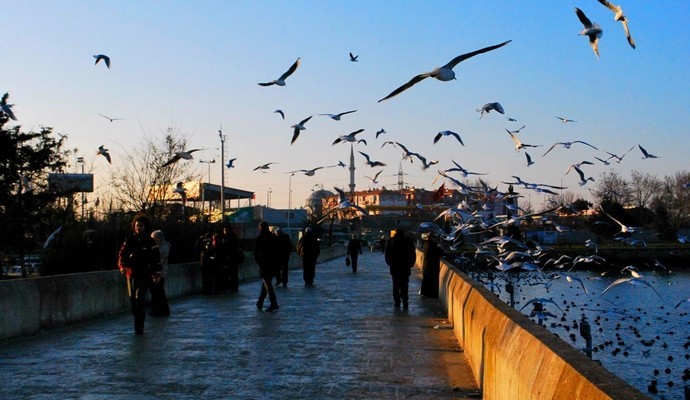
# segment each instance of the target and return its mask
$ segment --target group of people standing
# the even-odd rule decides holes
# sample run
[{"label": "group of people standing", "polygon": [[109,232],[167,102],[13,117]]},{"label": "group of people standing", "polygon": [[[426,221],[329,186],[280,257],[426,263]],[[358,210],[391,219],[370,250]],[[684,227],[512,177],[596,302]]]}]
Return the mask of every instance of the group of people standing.
[{"label": "group of people standing", "polygon": [[202,293],[206,294],[210,294],[222,292],[237,292],[239,287],[239,265],[244,259],[244,254],[240,247],[238,239],[230,225],[224,224],[219,232],[213,233],[208,233],[201,238],[197,244],[197,251],[201,261],[202,289]]}]

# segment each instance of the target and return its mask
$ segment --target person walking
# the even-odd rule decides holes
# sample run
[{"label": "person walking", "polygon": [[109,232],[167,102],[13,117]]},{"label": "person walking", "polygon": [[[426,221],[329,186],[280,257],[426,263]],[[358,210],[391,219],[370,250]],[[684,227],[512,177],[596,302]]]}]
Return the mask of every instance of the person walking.
[{"label": "person walking", "polygon": [[168,317],[170,314],[169,303],[165,291],[165,282],[167,275],[168,261],[171,245],[165,239],[164,233],[160,230],[157,230],[151,233],[151,237],[156,244],[160,257],[161,272],[159,282],[153,281],[151,287],[151,306],[152,310],[150,314],[152,316],[157,316]]},{"label": "person walking", "polygon": [[132,221],[133,234],[127,237],[120,249],[118,256],[118,266],[120,273],[126,276],[128,292],[132,313],[134,317],[134,326],[135,334],[139,335],[144,334],[146,296],[151,282],[157,282],[160,278],[161,265],[159,252],[155,242],[150,236],[151,222],[146,216],[140,215]]},{"label": "person walking", "polygon": [[306,286],[310,286],[313,285],[315,277],[315,269],[317,260],[320,253],[320,245],[316,236],[311,227],[306,227],[301,238],[299,240],[297,246],[298,255],[303,259],[303,278]]},{"label": "person walking", "polygon": [[262,221],[259,226],[259,235],[257,236],[254,251],[254,257],[256,262],[259,267],[259,271],[262,282],[260,294],[256,304],[257,308],[261,311],[267,294],[270,301],[270,306],[265,310],[271,312],[279,309],[276,295],[273,287],[272,280],[275,275],[276,255],[276,247],[277,240],[273,234],[269,231],[269,225],[266,221]]},{"label": "person walking", "polygon": [[216,271],[216,284],[219,291],[229,291],[233,293],[237,292],[239,287],[239,265],[244,254],[240,255],[241,251],[238,240],[230,225],[224,224],[217,238],[215,257]]},{"label": "person walking", "polygon": [[404,309],[409,309],[408,294],[409,278],[411,274],[411,269],[414,265],[416,261],[416,257],[415,246],[413,240],[405,235],[405,231],[399,227],[387,244],[385,254],[385,260],[389,267],[393,285],[393,296],[395,307],[399,308],[402,303]]},{"label": "person walking", "polygon": [[216,274],[215,251],[213,235],[209,232],[200,237],[197,243],[197,252],[201,265],[202,293],[205,295],[209,295],[214,293],[215,285],[214,285]]},{"label": "person walking", "polygon": [[290,256],[292,251],[292,242],[290,238],[280,227],[277,226],[272,230],[276,237],[277,257],[277,269],[276,274],[277,284],[282,284],[283,287],[287,287],[288,281]]},{"label": "person walking", "polygon": [[361,241],[357,237],[357,235],[353,233],[352,236],[347,245],[347,255],[350,259],[353,274],[357,272],[358,264],[358,257],[362,252],[362,245]]},{"label": "person walking", "polygon": [[422,274],[423,276],[421,285],[420,294],[428,298],[438,298],[439,290],[440,261],[443,254],[443,250],[436,242],[438,237],[431,232],[424,242],[423,253],[424,251],[424,259],[422,267]]}]

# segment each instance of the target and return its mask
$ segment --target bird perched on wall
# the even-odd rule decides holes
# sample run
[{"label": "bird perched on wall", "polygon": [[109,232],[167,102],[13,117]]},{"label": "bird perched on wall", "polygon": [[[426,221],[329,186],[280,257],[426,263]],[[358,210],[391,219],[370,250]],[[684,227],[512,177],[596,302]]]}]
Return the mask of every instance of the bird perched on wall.
[{"label": "bird perched on wall", "polygon": [[104,145],[100,145],[97,152],[97,155],[101,155],[104,156],[109,163],[110,164],[112,164],[111,159],[111,157],[109,153],[109,150],[104,147]]},{"label": "bird perched on wall", "polygon": [[294,73],[299,66],[302,59],[298,58],[285,73],[281,75],[278,79],[268,82],[262,83],[258,83],[258,85],[263,86],[270,86],[272,85],[285,86],[286,84],[285,80]]},{"label": "bird perched on wall", "polygon": [[443,66],[434,68],[432,71],[423,73],[415,76],[409,81],[396,89],[388,95],[380,100],[379,102],[389,99],[397,95],[410,88],[414,85],[429,77],[435,78],[440,81],[450,81],[456,79],[456,75],[453,69],[456,65],[463,61],[480,54],[494,50],[504,46],[510,42],[510,40],[499,44],[483,48],[472,52],[460,55],[456,57]]},{"label": "bird perched on wall", "polygon": [[93,55],[94,59],[95,57],[95,61],[94,65],[96,65],[102,60],[103,60],[107,68],[110,69],[111,65],[110,57],[107,56],[103,54],[96,54],[98,55]]},{"label": "bird perched on wall", "polygon": [[175,155],[169,160],[164,164],[160,167],[162,168],[173,164],[177,162],[182,159],[189,160],[193,159],[192,153],[203,149],[191,149],[193,150],[175,152]]}]

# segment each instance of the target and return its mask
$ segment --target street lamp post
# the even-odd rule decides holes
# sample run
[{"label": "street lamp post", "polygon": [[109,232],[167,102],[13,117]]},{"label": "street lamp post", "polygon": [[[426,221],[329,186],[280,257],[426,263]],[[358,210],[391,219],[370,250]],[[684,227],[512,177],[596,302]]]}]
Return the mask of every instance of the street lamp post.
[{"label": "street lamp post", "polygon": [[224,196],[224,149],[225,137],[222,132],[222,128],[218,130],[221,143],[221,158],[220,162],[221,174],[221,186],[220,190],[221,212],[221,222],[224,222],[225,211]]},{"label": "street lamp post", "polygon": [[[210,184],[210,182],[211,164],[216,162],[215,159],[211,159],[213,160],[199,160],[199,163],[206,164],[207,164],[208,168],[208,176],[207,181],[206,183]],[[202,184],[201,192],[202,212],[203,212],[204,205],[205,199],[205,191],[203,186]],[[209,207],[209,213],[210,211],[210,205]]]},{"label": "street lamp post", "polygon": [[287,223],[287,227],[290,228],[291,211],[292,207],[292,199],[291,180],[292,176],[294,176],[294,173],[291,173],[289,177],[289,190],[288,206]]},{"label": "street lamp post", "polygon": [[270,187],[269,190],[267,194],[267,207],[269,207],[270,209],[271,203],[271,196],[272,190]]},{"label": "street lamp post", "polygon": [[[85,194],[82,190],[81,195],[81,219],[83,222],[84,218],[84,210],[85,198]],[[83,176],[84,172],[84,158],[82,157],[77,157],[77,163],[82,165],[81,166],[81,173]]]}]

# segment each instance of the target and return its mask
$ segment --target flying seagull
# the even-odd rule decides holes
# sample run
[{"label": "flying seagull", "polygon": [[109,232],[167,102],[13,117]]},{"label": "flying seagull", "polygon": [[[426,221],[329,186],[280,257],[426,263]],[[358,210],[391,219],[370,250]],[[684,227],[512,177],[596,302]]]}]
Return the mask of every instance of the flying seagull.
[{"label": "flying seagull", "polygon": [[6,115],[11,119],[16,121],[17,119],[12,110],[13,104],[4,104],[0,105],[0,113],[2,113]]},{"label": "flying seagull", "polygon": [[568,175],[570,171],[574,168],[578,168],[582,166],[583,165],[593,165],[595,164],[589,161],[585,160],[574,164],[571,164],[568,168],[565,173],[565,175]]},{"label": "flying seagull", "polygon": [[622,278],[618,279],[613,282],[606,288],[601,292],[600,296],[603,296],[607,291],[616,286],[620,284],[626,283],[630,284],[634,286],[646,286],[652,289],[663,301],[663,297],[659,293],[650,283],[645,280],[641,278],[629,277],[631,278]]},{"label": "flying seagull", "polygon": [[192,153],[203,149],[191,149],[193,150],[185,151],[175,152],[175,154],[171,159],[161,166],[161,168],[171,165],[177,162],[181,159],[189,160],[193,159]]},{"label": "flying seagull", "polygon": [[96,65],[100,62],[102,59],[109,70],[111,65],[110,59],[108,56],[101,54],[97,54],[99,55],[93,55],[93,56],[95,59],[95,65]]},{"label": "flying seagull", "polygon": [[112,118],[105,115],[99,113],[98,115],[103,117],[107,119],[111,122],[113,122],[119,120],[123,120],[123,118]]},{"label": "flying seagull", "polygon": [[332,119],[338,121],[341,119],[341,116],[352,113],[356,112],[358,110],[350,110],[352,111],[348,111],[336,114],[317,114],[320,115],[324,115],[328,116]]},{"label": "flying seagull", "polygon": [[592,48],[597,58],[599,58],[598,41],[603,35],[603,31],[601,27],[596,23],[592,23],[586,16],[579,8],[575,7],[575,11],[579,20],[583,24],[584,28],[578,35],[583,35],[588,36],[590,45]]},{"label": "flying seagull", "polygon": [[375,174],[373,178],[365,175],[365,178],[369,178],[367,179],[371,180],[372,184],[377,184],[378,182],[378,180],[377,179],[382,172],[384,170],[380,170]]},{"label": "flying seagull", "polygon": [[291,126],[291,128],[294,128],[293,133],[293,135],[291,141],[291,145],[296,141],[299,135],[301,130],[306,130],[306,127],[303,125],[307,123],[312,117],[313,116],[309,116],[298,123],[294,125]]},{"label": "flying seagull", "polygon": [[278,109],[274,111],[274,113],[278,113],[282,118],[284,121],[285,117],[284,112],[282,110]]},{"label": "flying seagull", "polygon": [[589,177],[585,178],[585,175],[583,171],[578,167],[574,165],[573,164],[573,169],[578,173],[580,178],[579,185],[582,186],[586,185],[588,181],[592,181],[593,182],[595,181],[593,177]]},{"label": "flying seagull", "polygon": [[557,119],[561,120],[562,123],[577,122],[577,121],[563,117],[556,116]]},{"label": "flying seagull", "polygon": [[621,223],[621,222],[614,218],[604,210],[602,206],[600,204],[599,209],[600,209],[602,213],[615,222],[621,227],[621,231],[616,234],[620,234],[633,233],[637,230],[633,227],[629,227]]},{"label": "flying seagull", "polygon": [[24,175],[20,173],[19,173],[21,188],[21,194],[25,194],[30,192],[34,190],[35,187],[33,183]]},{"label": "flying seagull", "polygon": [[58,233],[62,230],[62,225],[55,230],[55,231],[50,234],[44,243],[43,248],[43,249],[47,248],[50,244],[55,238]]},{"label": "flying seagull", "polygon": [[435,144],[444,136],[452,136],[456,138],[459,142],[460,144],[464,146],[464,144],[459,134],[448,130],[444,130],[446,131],[442,131],[438,132],[434,139],[433,143]]},{"label": "flying seagull", "polygon": [[474,56],[497,49],[509,43],[510,40],[500,44],[484,48],[468,53],[457,56],[445,65],[441,67],[435,67],[432,71],[423,73],[413,77],[410,81],[396,89],[388,95],[380,100],[379,102],[389,99],[399,94],[408,89],[417,83],[429,77],[435,78],[440,81],[449,81],[457,78],[453,69],[459,63]]},{"label": "flying seagull", "polygon": [[231,158],[233,159],[229,159],[226,165],[227,168],[233,168],[235,167],[234,162],[237,158]]},{"label": "flying seagull", "polygon": [[525,144],[520,141],[514,134],[509,131],[508,132],[508,133],[515,144],[515,150],[518,151],[524,148],[529,147],[539,147],[542,145],[537,145]]},{"label": "flying seagull", "polygon": [[643,159],[652,158],[658,158],[658,156],[652,154],[647,152],[647,150],[640,145],[638,143],[638,146],[643,155]]},{"label": "flying seagull", "polygon": [[287,71],[276,80],[264,83],[258,83],[258,85],[263,86],[270,86],[272,85],[285,86],[286,84],[285,80],[292,74],[294,73],[300,64],[300,58],[297,58],[297,59]]},{"label": "flying seagull", "polygon": [[490,111],[494,110],[502,114],[504,114],[504,110],[501,104],[497,102],[491,102],[484,105],[480,108],[475,111],[482,113],[480,115],[480,120],[486,113],[487,115]]},{"label": "flying seagull", "polygon": [[382,162],[378,161],[373,161],[371,160],[369,155],[360,151],[357,151],[366,158],[366,164],[373,168],[373,167],[382,166],[386,166],[386,164]]},{"label": "flying seagull", "polygon": [[303,169],[300,170],[290,171],[287,173],[294,174],[300,172],[304,174],[306,176],[314,176],[317,170],[325,168],[327,168],[328,167],[321,166],[311,169],[307,170]]},{"label": "flying seagull", "polygon": [[333,212],[350,208],[353,208],[359,211],[365,215],[369,215],[368,214],[367,210],[358,205],[351,202],[347,197],[344,191],[337,187],[333,187],[339,194],[339,203],[324,214],[323,218],[316,223],[319,224],[322,222]]},{"label": "flying seagull", "polygon": [[510,130],[506,128],[506,131],[510,133],[517,134],[519,134],[521,130],[525,128],[525,125],[523,125],[523,126],[515,130]]},{"label": "flying seagull", "polygon": [[352,52],[349,53],[350,61],[353,62],[358,62],[358,59],[359,55],[354,56]]},{"label": "flying seagull", "polygon": [[383,129],[378,130],[376,133],[376,134],[375,138],[378,139],[378,137],[382,134],[388,133],[384,130],[386,129],[381,128]]},{"label": "flying seagull", "polygon": [[362,142],[366,145],[367,144],[366,140],[362,139],[357,140],[356,135],[364,131],[364,129],[360,129],[358,130],[350,133],[346,135],[342,135],[333,141],[332,146],[341,142],[355,142],[359,143]]},{"label": "flying seagull", "polygon": [[566,149],[570,149],[570,148],[573,144],[578,143],[586,145],[596,150],[599,150],[596,147],[586,142],[579,140],[574,140],[576,141],[568,142],[557,142],[552,145],[542,156],[543,157],[547,154],[553,149],[557,146],[562,146]]},{"label": "flying seagull", "polygon": [[526,161],[526,166],[528,166],[528,167],[534,164],[530,155],[526,152],[525,151]]},{"label": "flying seagull", "polygon": [[[253,171],[262,170],[265,170],[270,169],[270,165],[275,164],[274,162],[270,162],[265,164],[260,165],[253,169]],[[266,171],[262,171],[264,172]]]},{"label": "flying seagull", "polygon": [[621,7],[613,4],[605,0],[598,0],[600,3],[610,9],[614,14],[614,20],[621,22],[623,26],[627,40],[630,46],[634,49],[636,48],[635,43],[631,35],[629,30],[627,17],[625,16]]},{"label": "flying seagull", "polygon": [[103,155],[109,163],[110,164],[112,164],[111,159],[111,157],[108,151],[109,150],[105,148],[104,145],[100,145],[97,152],[97,155]]}]

